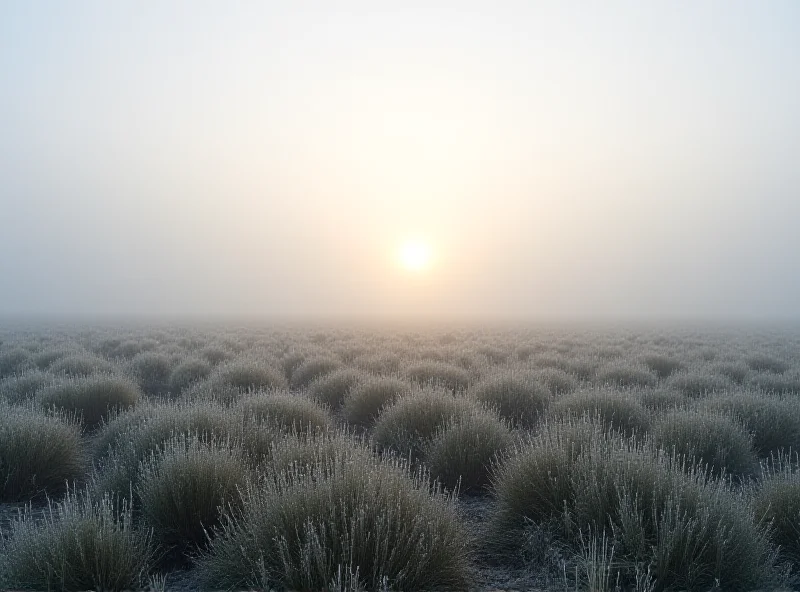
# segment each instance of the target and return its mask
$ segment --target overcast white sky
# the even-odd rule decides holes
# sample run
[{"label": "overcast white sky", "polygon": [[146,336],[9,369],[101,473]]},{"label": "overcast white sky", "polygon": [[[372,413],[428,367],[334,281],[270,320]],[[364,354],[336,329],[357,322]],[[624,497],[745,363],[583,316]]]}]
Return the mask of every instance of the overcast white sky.
[{"label": "overcast white sky", "polygon": [[[800,2],[404,2],[389,10],[380,2],[9,2],[0,2],[0,313],[328,315],[463,315],[532,317],[800,317]],[[435,256],[429,270],[413,273],[398,266],[394,252],[410,236],[426,240]]]}]

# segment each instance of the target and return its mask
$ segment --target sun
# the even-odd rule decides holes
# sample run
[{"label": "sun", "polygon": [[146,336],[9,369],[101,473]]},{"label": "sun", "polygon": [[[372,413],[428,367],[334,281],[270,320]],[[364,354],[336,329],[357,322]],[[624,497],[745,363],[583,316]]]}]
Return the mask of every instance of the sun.
[{"label": "sun", "polygon": [[428,268],[431,262],[431,250],[428,244],[424,241],[417,239],[404,241],[400,247],[398,253],[399,263],[406,269],[410,271],[422,271]]}]

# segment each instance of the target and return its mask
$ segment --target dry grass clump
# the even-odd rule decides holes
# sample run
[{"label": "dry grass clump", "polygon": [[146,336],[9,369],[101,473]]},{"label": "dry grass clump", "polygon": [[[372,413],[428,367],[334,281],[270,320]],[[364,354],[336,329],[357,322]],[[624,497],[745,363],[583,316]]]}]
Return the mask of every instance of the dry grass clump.
[{"label": "dry grass clump", "polygon": [[675,408],[688,406],[689,400],[682,392],[668,389],[657,388],[655,389],[642,389],[637,394],[639,400],[643,406],[652,411],[659,412]]},{"label": "dry grass clump", "polygon": [[680,391],[686,396],[695,398],[713,393],[729,391],[731,388],[731,382],[727,379],[714,374],[694,370],[692,371],[681,372],[671,375],[667,381],[668,388]]},{"label": "dry grass clump", "polygon": [[454,395],[442,387],[428,386],[419,388],[410,395],[401,398],[381,413],[375,425],[373,436],[377,445],[383,449],[390,449],[413,460],[420,458],[428,442],[436,435],[437,431],[449,421],[459,417],[466,417],[479,408],[475,402]]},{"label": "dry grass clump", "polygon": [[741,385],[745,382],[751,373],[749,366],[744,361],[725,361],[717,364],[713,367],[713,371],[717,374],[733,382],[733,383]]},{"label": "dry grass clump", "polygon": [[443,485],[451,490],[457,488],[464,493],[477,492],[488,484],[492,464],[513,444],[513,437],[507,425],[494,414],[484,411],[476,411],[465,416],[453,418],[440,428],[431,441],[426,445],[424,459],[431,472],[431,476],[440,481]]},{"label": "dry grass clump", "polygon": [[767,457],[789,449],[800,450],[800,400],[791,397],[783,398],[757,392],[739,392],[735,393],[716,395],[704,400],[701,408],[731,414],[744,425],[753,438],[753,446],[759,456]]},{"label": "dry grass clump", "polygon": [[285,434],[273,439],[268,455],[264,455],[261,466],[270,474],[284,473],[289,474],[322,472],[324,474],[334,464],[355,465],[374,462],[377,453],[367,441],[340,430],[303,430],[289,435]]},{"label": "dry grass clump", "polygon": [[292,470],[270,475],[245,492],[242,516],[228,515],[198,563],[204,584],[211,588],[242,588],[307,590],[340,589],[343,579],[348,581],[348,589],[442,590],[468,588],[470,577],[468,559],[469,537],[459,521],[453,499],[440,494],[425,478],[411,479],[400,465],[374,460],[366,463],[334,462],[311,471]]},{"label": "dry grass clump", "polygon": [[216,367],[207,380],[196,383],[182,393],[182,398],[189,401],[205,398],[227,405],[234,403],[246,392],[265,391],[285,389],[287,384],[282,372],[275,366],[261,362],[253,361],[235,361]]},{"label": "dry grass clump", "polygon": [[49,367],[49,371],[53,374],[58,375],[64,375],[70,377],[85,377],[113,372],[114,368],[112,364],[102,358],[86,353],[80,353],[60,358]]},{"label": "dry grass clump", "polygon": [[354,387],[345,398],[341,410],[341,415],[349,425],[365,428],[372,426],[383,408],[394,403],[397,399],[410,393],[412,387],[405,381],[399,378],[374,376],[367,377],[359,384]]},{"label": "dry grass clump", "polygon": [[551,395],[550,390],[543,384],[531,376],[510,372],[492,374],[483,379],[472,387],[469,392],[471,397],[484,404],[497,410],[500,416],[515,425],[524,428],[529,428],[535,425],[550,403]]},{"label": "dry grass clump", "polygon": [[639,434],[647,431],[651,421],[650,413],[637,399],[633,393],[601,389],[591,389],[571,393],[560,398],[553,402],[550,407],[551,414],[557,417],[579,417],[586,415],[591,418],[597,418],[606,429],[612,428],[618,430],[627,435]]},{"label": "dry grass clump", "polygon": [[169,389],[169,379],[172,372],[172,365],[170,360],[167,356],[160,353],[152,352],[142,352],[133,357],[128,366],[129,373],[133,376],[144,393],[153,396],[160,396],[166,394]]},{"label": "dry grass clump", "polygon": [[84,469],[79,428],[77,424],[63,417],[47,416],[31,408],[13,407],[0,403],[0,502],[12,502],[27,501],[43,493],[51,495],[62,492],[67,482],[80,478]]},{"label": "dry grass clump", "polygon": [[643,361],[646,367],[656,374],[660,378],[665,378],[678,371],[683,369],[684,365],[680,360],[664,354],[652,353],[644,356]]},{"label": "dry grass clump", "polygon": [[39,390],[53,382],[54,378],[51,374],[37,370],[28,370],[16,375],[9,376],[0,380],[0,399],[12,404],[23,403],[33,398]]},{"label": "dry grass clump", "polygon": [[794,565],[795,575],[800,571],[800,459],[797,452],[787,452],[772,457],[762,464],[762,476],[760,486],[755,492],[752,502],[756,518],[764,523],[771,525],[772,540],[779,546],[782,556]]},{"label": "dry grass clump", "polygon": [[290,386],[295,389],[303,389],[309,386],[315,380],[340,368],[342,363],[336,359],[331,357],[316,356],[305,360],[296,367],[291,373]]},{"label": "dry grass clump", "polygon": [[201,359],[191,358],[183,361],[173,368],[169,376],[168,383],[168,390],[173,396],[177,396],[185,389],[207,378],[211,373],[211,367],[209,363]]},{"label": "dry grass clump", "polygon": [[222,347],[212,346],[207,346],[199,352],[200,357],[207,361],[212,366],[216,366],[224,362],[231,360],[234,356],[234,353]]},{"label": "dry grass clump", "polygon": [[270,426],[283,431],[300,431],[310,429],[315,430],[324,429],[330,426],[331,420],[329,413],[315,402],[302,396],[285,391],[272,391],[265,393],[256,393],[239,400],[238,407],[246,419],[254,419],[257,423]]},{"label": "dry grass clump", "polygon": [[654,456],[645,449],[632,446],[624,448],[604,446],[597,440],[578,452],[551,440],[537,439],[521,449],[498,469],[494,481],[497,509],[490,522],[493,539],[504,548],[519,545],[526,523],[554,529],[562,543],[580,554],[586,532],[607,537],[614,550],[611,579],[625,589],[633,589],[644,568],[650,570],[652,590],[686,589],[703,590],[719,586],[723,589],[746,590],[770,586],[776,577],[771,565],[772,557],[766,530],[756,524],[742,499],[728,490],[726,486],[707,481],[699,474],[684,474],[674,467],[668,458]]},{"label": "dry grass clump", "polygon": [[136,385],[127,378],[113,375],[100,375],[90,377],[65,379],[42,389],[37,393],[37,401],[45,409],[52,408],[79,415],[85,428],[94,429],[114,410],[125,409],[135,406],[141,397],[141,393]]},{"label": "dry grass clump", "polygon": [[16,347],[0,352],[0,378],[2,378],[16,374],[28,368],[32,365],[31,357],[31,353],[27,350],[20,347]]},{"label": "dry grass clump", "polygon": [[763,372],[782,373],[789,369],[789,365],[785,362],[767,354],[759,354],[761,353],[748,356],[745,361],[749,368],[757,372]]},{"label": "dry grass clump", "polygon": [[752,438],[745,428],[738,422],[728,415],[692,410],[675,410],[658,417],[654,422],[651,433],[654,444],[670,453],[674,453],[690,461],[699,462],[709,466],[713,474],[718,475],[725,473],[737,476],[751,475],[758,465],[757,459],[753,451]]},{"label": "dry grass clump", "polygon": [[532,373],[532,376],[541,383],[547,386],[552,395],[556,396],[570,393],[577,389],[578,385],[578,380],[573,376],[562,370],[555,368],[543,368]]},{"label": "dry grass clump", "polygon": [[596,382],[600,385],[615,386],[624,388],[637,387],[652,387],[656,385],[658,381],[658,377],[654,372],[647,368],[634,365],[626,365],[616,362],[598,370]]},{"label": "dry grass clump", "polygon": [[162,449],[154,453],[142,463],[138,478],[137,491],[141,506],[144,523],[153,530],[156,541],[166,548],[177,547],[182,553],[188,548],[202,546],[206,541],[206,532],[219,524],[220,515],[223,510],[237,507],[240,500],[237,489],[243,486],[248,474],[248,469],[239,452],[212,440],[207,442],[182,435],[168,441]]},{"label": "dry grass clump", "polygon": [[319,377],[313,380],[308,388],[308,393],[313,399],[335,411],[339,409],[351,390],[357,386],[365,378],[365,374],[361,371],[349,368],[341,368]]},{"label": "dry grass clump", "polygon": [[7,590],[63,590],[68,591],[97,590],[120,591],[140,588],[152,566],[154,553],[149,533],[134,526],[130,509],[125,501],[118,503],[107,495],[95,500],[86,492],[68,492],[67,498],[56,504],[50,504],[41,522],[33,511],[27,510],[11,527],[10,538],[0,544],[0,587]]},{"label": "dry grass clump", "polygon": [[77,353],[74,347],[58,346],[60,347],[55,347],[47,348],[35,354],[32,359],[34,364],[38,369],[43,370],[48,369],[52,364],[61,359]]},{"label": "dry grass clump", "polygon": [[800,373],[795,372],[780,374],[769,372],[761,372],[751,375],[748,380],[748,385],[764,392],[779,394],[796,395],[800,394]]},{"label": "dry grass clump", "polygon": [[470,383],[470,376],[468,372],[462,368],[440,361],[422,361],[409,365],[405,371],[405,375],[411,380],[421,385],[437,385],[454,391],[466,389]]},{"label": "dry grass clump", "polygon": [[354,365],[368,372],[375,374],[392,374],[398,372],[401,367],[401,360],[399,356],[391,352],[383,352],[379,353],[365,354],[353,360]]}]

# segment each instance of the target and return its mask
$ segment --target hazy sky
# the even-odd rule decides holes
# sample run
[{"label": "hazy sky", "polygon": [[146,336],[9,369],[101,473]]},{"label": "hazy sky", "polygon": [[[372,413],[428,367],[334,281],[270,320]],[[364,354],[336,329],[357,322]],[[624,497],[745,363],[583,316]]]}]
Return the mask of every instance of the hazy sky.
[{"label": "hazy sky", "polygon": [[[433,314],[550,317],[636,316],[800,316],[800,2],[400,2],[198,2],[49,2],[0,0],[0,313],[351,315]],[[427,270],[413,272],[398,265],[396,251],[409,238],[427,242],[433,257]]]}]

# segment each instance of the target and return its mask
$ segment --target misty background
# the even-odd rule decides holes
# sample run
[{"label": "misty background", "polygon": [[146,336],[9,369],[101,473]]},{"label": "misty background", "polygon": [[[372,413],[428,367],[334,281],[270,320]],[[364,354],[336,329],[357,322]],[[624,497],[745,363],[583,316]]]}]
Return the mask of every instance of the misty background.
[{"label": "misty background", "polygon": [[[800,314],[800,4],[795,2],[407,3],[391,9],[380,3],[73,2],[2,2],[0,8],[0,314],[354,316],[439,315],[546,318],[620,317],[798,318]],[[409,236],[425,237],[436,256],[431,269],[414,275],[398,267],[392,253]]]}]

